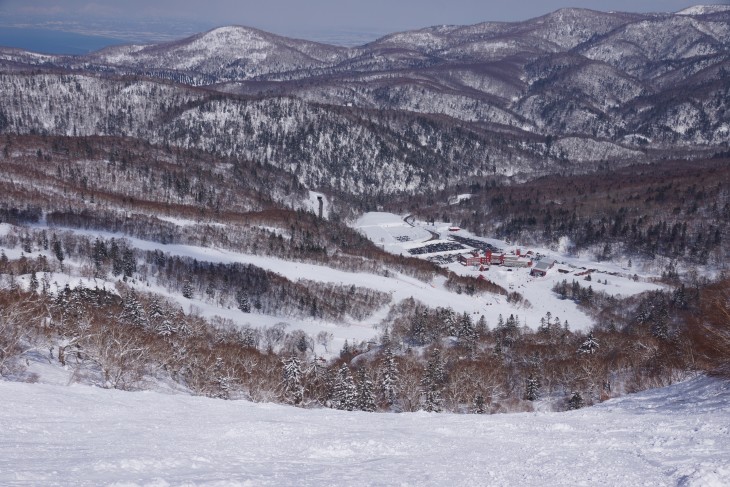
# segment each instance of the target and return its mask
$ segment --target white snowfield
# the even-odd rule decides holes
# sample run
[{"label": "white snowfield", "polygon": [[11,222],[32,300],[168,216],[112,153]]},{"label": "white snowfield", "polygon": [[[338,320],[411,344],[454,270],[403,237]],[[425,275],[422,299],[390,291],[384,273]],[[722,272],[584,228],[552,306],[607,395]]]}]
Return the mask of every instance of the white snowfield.
[{"label": "white snowfield", "polygon": [[[572,300],[562,300],[551,290],[554,285],[564,280],[570,283],[575,279],[584,287],[590,286],[597,291],[601,291],[613,296],[631,296],[645,291],[663,289],[661,285],[650,282],[652,274],[624,267],[614,262],[596,262],[589,259],[570,256],[565,252],[532,246],[526,246],[476,235],[465,229],[452,232],[448,223],[436,222],[432,225],[409,217],[412,225],[404,221],[404,217],[391,213],[371,212],[365,214],[352,225],[385,250],[394,254],[407,254],[408,249],[434,243],[448,243],[450,235],[470,238],[488,243],[508,253],[525,252],[531,250],[557,262],[545,277],[531,277],[529,268],[512,269],[496,266],[484,271],[462,265],[457,262],[449,264],[445,268],[458,274],[474,277],[481,275],[509,291],[517,291],[529,302],[529,306],[508,303],[504,296],[486,295],[481,299],[482,307],[469,309],[463,306],[471,300],[467,295],[452,296],[450,305],[460,312],[480,313],[485,316],[490,327],[494,327],[499,313],[505,318],[512,314],[517,315],[526,326],[535,329],[548,311],[553,316],[568,321],[572,330],[584,330],[592,327],[593,321]],[[424,258],[436,255],[468,253],[469,247],[461,250],[438,252],[418,256]],[[591,282],[585,281],[586,269],[593,269]],[[430,296],[416,296],[428,303],[435,305]],[[441,237],[436,240],[431,240],[434,233]],[[410,240],[398,239],[406,235]],[[637,271],[637,281],[632,279]]]},{"label": "white snowfield", "polygon": [[0,382],[3,407],[0,416],[0,486],[135,486],[221,486],[268,485],[329,486],[367,485],[442,486],[581,486],[730,486],[730,383],[704,377],[699,379],[606,402],[598,406],[565,413],[526,413],[485,416],[420,413],[387,414],[300,409],[284,406],[145,392],[130,393],[78,385],[70,386]]},{"label": "white snowfield", "polygon": [[[132,284],[142,290],[160,293],[178,302],[186,312],[192,308],[207,318],[218,316],[229,319],[235,323],[257,327],[269,327],[285,322],[289,331],[301,330],[312,336],[324,331],[332,335],[331,345],[325,348],[317,344],[316,353],[327,356],[341,349],[346,340],[352,343],[375,340],[378,326],[386,316],[391,305],[412,297],[433,307],[450,307],[457,312],[470,314],[476,320],[483,314],[489,327],[494,329],[501,314],[505,320],[510,315],[518,316],[520,323],[535,329],[547,312],[567,322],[572,330],[586,330],[594,323],[572,300],[561,300],[551,290],[554,284],[564,280],[578,280],[581,284],[614,295],[627,296],[662,287],[649,281],[650,274],[639,271],[641,278],[636,282],[628,276],[633,270],[608,262],[598,263],[542,248],[531,249],[560,262],[543,278],[532,278],[527,268],[510,270],[496,266],[484,272],[456,263],[449,264],[446,268],[459,274],[476,277],[480,274],[508,290],[520,292],[530,304],[508,302],[506,297],[492,294],[473,296],[451,292],[445,288],[445,278],[437,275],[429,284],[393,271],[387,276],[338,270],[321,265],[290,261],[274,257],[239,253],[223,249],[175,244],[167,245],[102,231],[57,228],[90,237],[126,238],[128,244],[141,250],[160,250],[171,255],[194,258],[204,262],[251,264],[279,274],[293,281],[304,279],[344,285],[353,285],[382,291],[391,294],[391,302],[362,321],[349,317],[342,323],[302,317],[261,315],[243,313],[236,309],[228,309],[200,299],[188,300],[157,285],[154,280]],[[410,218],[407,224],[401,216],[390,213],[372,212],[362,216],[353,226],[387,251],[398,254],[407,253],[407,249],[426,244],[449,242],[445,236],[450,234],[448,224],[438,223],[433,226]],[[497,240],[478,237],[462,228],[457,235],[486,241],[508,252],[527,248]],[[81,278],[72,279],[55,273],[50,281],[62,288],[67,281],[74,287]],[[114,282],[86,279],[83,284],[87,287],[103,287],[113,290]],[[10,259],[21,257],[22,248],[2,249]],[[595,270],[593,282],[585,282],[581,272],[586,268]],[[167,219],[179,225],[191,225],[191,220]],[[11,225],[0,224],[0,235],[11,231]],[[305,204],[313,205],[318,194],[312,192]],[[18,276],[18,282],[26,283],[30,276]],[[463,253],[467,250],[438,252],[438,254]],[[443,237],[435,241],[432,232]],[[49,251],[47,257],[54,259]]]}]

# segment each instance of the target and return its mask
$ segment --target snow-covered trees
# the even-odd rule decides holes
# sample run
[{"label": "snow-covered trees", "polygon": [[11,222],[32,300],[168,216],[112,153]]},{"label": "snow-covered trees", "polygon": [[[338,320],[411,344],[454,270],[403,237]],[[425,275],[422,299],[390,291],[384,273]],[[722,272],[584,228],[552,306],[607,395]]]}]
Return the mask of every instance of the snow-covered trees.
[{"label": "snow-covered trees", "polygon": [[525,381],[525,399],[529,401],[534,401],[540,398],[540,382],[538,378],[531,374]]},{"label": "snow-covered trees", "polygon": [[39,282],[35,270],[33,270],[30,277],[29,284],[29,289],[30,291],[35,293],[38,289],[39,285]]},{"label": "snow-covered trees", "polygon": [[338,370],[334,381],[331,399],[333,408],[351,411],[357,409],[358,401],[358,392],[349,368],[346,364],[342,364]]},{"label": "snow-covered trees", "polygon": [[431,353],[429,359],[422,382],[423,394],[423,409],[428,412],[440,412],[442,409],[442,391],[446,378],[446,374],[440,352],[438,348],[434,348]]},{"label": "snow-covered trees", "polygon": [[430,336],[426,312],[422,307],[421,309],[417,309],[412,319],[410,329],[410,335],[414,343],[420,345],[428,343]]},{"label": "snow-covered trees", "polygon": [[62,264],[65,258],[65,256],[62,245],[60,241],[54,233],[51,242],[51,247],[54,254],[59,263]]},{"label": "snow-covered trees", "polygon": [[[681,375],[681,364],[686,350],[696,354],[686,336],[677,341],[681,348],[653,336],[648,328],[635,329],[632,334],[600,327],[587,336],[560,328],[556,339],[546,339],[546,331],[521,331],[499,357],[488,351],[502,341],[502,330],[477,336],[475,354],[465,354],[463,347],[443,339],[441,346],[393,351],[400,344],[385,333],[382,348],[371,348],[366,354],[363,344],[349,344],[347,354],[331,363],[311,356],[309,343],[304,354],[296,347],[304,334],[283,326],[262,330],[236,327],[231,320],[217,319],[208,324],[198,317],[185,315],[180,307],[120,283],[116,294],[103,290],[66,286],[53,296],[0,289],[0,304],[17,295],[32,297],[27,300],[46,320],[30,323],[30,331],[53,339],[60,361],[75,371],[75,378],[110,387],[133,389],[141,386],[146,378],[165,374],[195,393],[224,398],[246,397],[255,400],[279,400],[298,405],[328,404],[344,410],[358,410],[486,412],[530,409],[526,401],[544,400],[547,407],[574,407],[581,403],[571,392],[578,391],[584,404],[591,404],[615,394],[608,383],[621,371],[627,378],[621,387],[636,389]],[[718,347],[718,338],[702,347]],[[33,341],[22,338],[22,350]],[[5,364],[10,353],[3,349]],[[553,316],[552,331],[559,319]],[[19,260],[5,265],[20,265]],[[715,310],[713,316],[725,316]]]},{"label": "snow-covered trees", "polygon": [[581,354],[593,355],[597,352],[599,348],[599,344],[591,331],[589,334],[580,346],[578,352]]},{"label": "snow-covered trees", "polygon": [[81,347],[80,354],[84,362],[93,364],[98,367],[101,373],[100,385],[111,388],[124,389],[135,388],[144,375],[147,366],[150,349],[139,334],[131,333],[124,329],[124,325],[111,322],[104,324],[98,322],[90,324],[91,330],[80,343]]},{"label": "snow-covered trees", "polygon": [[[123,299],[123,306],[122,311],[119,317],[120,322],[133,326],[145,329],[149,329],[149,322],[147,314],[144,308],[139,301],[134,290],[128,290]],[[155,311],[159,311],[158,307]]]},{"label": "snow-covered trees", "polygon": [[357,386],[358,390],[357,409],[368,412],[372,412],[376,410],[374,390],[373,384],[368,374],[368,371],[363,367],[361,367],[358,372],[358,382]]},{"label": "snow-covered trees", "polygon": [[584,405],[584,401],[582,396],[579,391],[575,391],[571,396],[568,401],[568,410],[574,410],[582,408]]},{"label": "snow-covered trees", "polygon": [[397,364],[392,350],[390,346],[386,346],[380,368],[380,388],[382,399],[387,406],[392,408],[396,403],[398,384],[398,373]]},{"label": "snow-covered trees", "polygon": [[283,360],[283,369],[282,373],[283,377],[282,382],[283,393],[285,400],[292,404],[300,405],[304,397],[303,374],[300,361],[297,357],[293,356]]},{"label": "snow-covered trees", "polygon": [[187,280],[183,283],[182,292],[182,296],[188,299],[192,299],[194,294],[194,289],[193,291],[192,283],[188,280]]},{"label": "snow-covered trees", "polygon": [[21,295],[0,296],[0,377],[6,377],[19,371],[18,362],[24,353],[32,349],[33,329],[43,317],[43,310],[36,305],[37,299],[34,295]]},{"label": "snow-covered trees", "polygon": [[236,298],[237,306],[242,312],[246,313],[250,313],[251,307],[247,293],[243,290],[239,290],[236,294]]},{"label": "snow-covered trees", "polygon": [[474,403],[472,411],[476,414],[485,414],[487,411],[487,409],[484,397],[481,393],[477,393],[474,399]]},{"label": "snow-covered trees", "polygon": [[476,327],[473,322],[472,318],[466,313],[464,313],[459,320],[459,325],[458,335],[460,342],[470,353],[474,352],[476,343],[478,336]]}]

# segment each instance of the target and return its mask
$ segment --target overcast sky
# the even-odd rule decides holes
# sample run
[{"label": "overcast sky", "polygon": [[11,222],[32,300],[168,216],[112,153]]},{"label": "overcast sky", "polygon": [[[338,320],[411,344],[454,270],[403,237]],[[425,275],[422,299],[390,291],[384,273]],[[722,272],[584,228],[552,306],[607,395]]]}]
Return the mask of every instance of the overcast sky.
[{"label": "overcast sky", "polygon": [[[212,26],[230,24],[246,25],[285,34],[322,30],[332,31],[354,29],[388,32],[441,24],[471,24],[489,20],[521,20],[537,16],[567,6],[606,10],[643,12],[656,11],[676,11],[699,2],[676,0],[651,1],[641,0],[512,0],[241,0],[0,0],[0,15],[57,18],[76,17],[80,19],[94,18],[140,20],[159,18],[194,21]],[[730,2],[715,0],[707,3],[719,3],[726,4]]]}]

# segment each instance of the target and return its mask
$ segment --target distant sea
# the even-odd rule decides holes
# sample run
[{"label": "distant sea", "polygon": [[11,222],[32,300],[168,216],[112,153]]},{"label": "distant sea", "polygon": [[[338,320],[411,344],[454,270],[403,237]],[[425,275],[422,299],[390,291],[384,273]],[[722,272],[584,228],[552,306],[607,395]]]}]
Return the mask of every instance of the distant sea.
[{"label": "distant sea", "polygon": [[[125,39],[34,27],[0,26],[0,47],[11,47],[49,54],[80,55],[89,53],[112,45],[159,42],[186,37],[195,32],[204,32],[212,27],[208,25],[190,26],[186,24],[179,27],[175,24],[161,26],[155,24],[140,26],[130,26],[129,30],[120,30],[119,26],[113,24],[112,32],[124,32]],[[302,30],[292,29],[285,32],[276,32],[281,35],[334,45],[350,47],[363,45],[388,33],[373,29],[311,30]],[[99,28],[104,29],[104,24]]]},{"label": "distant sea", "polygon": [[109,46],[130,43],[130,41],[100,36],[89,35],[46,29],[9,27],[0,26],[0,47],[13,47],[48,54],[60,54],[75,55],[86,54]]}]

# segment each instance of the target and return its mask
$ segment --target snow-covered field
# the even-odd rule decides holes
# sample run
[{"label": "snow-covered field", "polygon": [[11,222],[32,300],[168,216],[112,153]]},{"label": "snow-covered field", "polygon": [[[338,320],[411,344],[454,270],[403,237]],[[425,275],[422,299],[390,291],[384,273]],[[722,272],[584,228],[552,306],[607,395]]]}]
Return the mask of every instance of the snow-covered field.
[{"label": "snow-covered field", "polygon": [[[548,312],[562,321],[568,321],[571,330],[589,329],[593,322],[573,301],[560,299],[550,290],[556,282],[578,280],[581,284],[610,294],[627,296],[660,287],[648,281],[651,276],[640,272],[638,281],[633,279],[633,270],[608,262],[598,263],[542,248],[527,248],[492,239],[478,237],[462,229],[457,235],[482,240],[508,252],[531,250],[556,260],[558,264],[545,277],[532,278],[527,268],[508,269],[496,265],[483,272],[457,263],[448,264],[447,268],[459,274],[476,277],[480,274],[508,290],[520,292],[529,303],[509,303],[505,297],[496,295],[472,296],[447,291],[444,286],[445,279],[437,276],[430,284],[394,272],[387,276],[343,271],[320,265],[289,261],[273,257],[238,253],[222,249],[184,245],[168,245],[127,237],[128,244],[142,250],[159,250],[173,255],[194,258],[202,262],[251,264],[277,273],[293,281],[304,279],[376,289],[391,294],[392,302],[363,320],[350,320],[336,323],[302,317],[261,315],[218,306],[202,299],[187,299],[156,285],[154,281],[131,283],[141,290],[160,293],[179,303],[186,312],[194,311],[208,318],[220,316],[240,325],[268,327],[285,322],[288,331],[301,330],[313,337],[322,331],[333,334],[328,349],[317,345],[316,353],[327,356],[339,350],[346,340],[357,343],[375,339],[379,332],[376,327],[386,317],[390,305],[412,297],[430,306],[451,307],[457,312],[470,314],[476,319],[483,314],[489,327],[495,327],[501,314],[505,320],[510,315],[518,316],[520,323],[534,329]],[[437,223],[433,226],[389,213],[366,213],[353,226],[391,253],[406,254],[408,249],[429,244],[449,242],[449,225]],[[125,237],[120,234],[75,229],[70,231],[92,237]],[[54,274],[51,281],[61,288],[69,281],[74,287],[81,279]],[[83,286],[114,289],[114,282],[86,279]],[[18,259],[23,251],[17,248],[4,250],[9,259]],[[584,269],[594,269],[591,282],[584,281]],[[2,224],[0,230],[3,234],[11,231],[11,226]],[[440,255],[463,253],[467,250],[436,253]],[[18,276],[18,282],[28,281],[29,276]],[[316,193],[311,193],[310,203],[316,203]],[[422,254],[424,258],[437,254]]]},{"label": "snow-covered field", "polygon": [[527,413],[491,416],[420,413],[385,414],[301,409],[285,406],[145,392],[123,392],[78,385],[33,384],[0,382],[3,407],[0,417],[0,486],[184,485],[188,486],[297,485],[335,486],[352,485],[457,486],[476,485],[513,486],[521,485],[690,486],[716,487],[730,485],[730,383],[702,377],[680,384],[608,401],[598,406],[565,413]]},{"label": "snow-covered field", "polygon": [[[530,277],[530,268],[512,268],[493,266],[484,271],[455,262],[445,265],[448,269],[458,274],[476,277],[480,275],[510,291],[520,292],[530,305],[510,304],[502,296],[489,296],[482,300],[483,305],[479,311],[487,318],[489,325],[493,328],[500,313],[505,318],[511,314],[519,316],[521,323],[535,329],[547,312],[569,322],[571,329],[578,330],[590,328],[592,321],[572,300],[560,300],[551,289],[555,284],[565,280],[569,283],[576,279],[582,287],[590,286],[596,291],[602,291],[614,296],[631,296],[648,290],[661,289],[659,285],[651,282],[652,275],[641,271],[622,266],[614,262],[597,262],[587,259],[570,256],[564,251],[522,246],[500,240],[477,236],[464,229],[452,233],[449,229],[450,225],[437,222],[433,225],[408,218],[414,226],[404,221],[403,217],[391,213],[373,212],[364,215],[352,225],[374,242],[380,245],[387,251],[396,254],[406,254],[408,249],[429,244],[450,242],[449,235],[471,238],[488,243],[510,254],[520,250],[523,255],[529,251],[556,261],[556,265],[543,277]],[[426,258],[436,255],[463,254],[472,249],[468,247],[462,250],[422,254],[418,257]],[[461,295],[452,297],[457,308],[457,303],[468,298]],[[410,240],[398,240],[399,235],[419,236]],[[590,281],[585,281],[587,270],[593,270]],[[432,240],[434,234],[441,238]]]},{"label": "snow-covered field", "polygon": [[402,217],[394,214],[381,212],[371,212],[365,214],[356,221],[353,226],[369,238],[374,243],[389,252],[396,254],[406,254],[405,250],[432,238],[432,235],[426,230],[420,226],[413,226],[405,222]]},{"label": "snow-covered field", "polygon": [[[497,324],[497,314],[483,297],[459,295],[444,289],[445,278],[437,277],[429,284],[414,278],[394,272],[387,276],[342,271],[321,265],[289,261],[274,257],[240,253],[223,249],[175,244],[164,244],[101,231],[66,229],[80,235],[108,238],[125,238],[129,246],[142,250],[157,250],[177,256],[194,258],[201,262],[250,264],[276,273],[294,281],[303,279],[369,288],[391,294],[392,302],[363,320],[351,319],[346,323],[299,317],[262,315],[255,313],[244,313],[236,309],[223,308],[201,299],[187,299],[156,285],[152,279],[148,283],[137,281],[128,283],[144,292],[154,292],[164,295],[180,304],[184,311],[194,311],[208,318],[216,316],[229,319],[238,324],[256,327],[268,327],[281,323],[287,323],[287,331],[302,330],[313,337],[322,331],[333,334],[331,344],[327,349],[317,344],[316,353],[325,356],[338,352],[346,341],[357,343],[376,339],[380,331],[375,328],[387,316],[390,306],[412,297],[431,306],[452,307],[456,312],[473,314],[477,320],[480,314],[484,314],[490,326]],[[84,287],[114,289],[114,282],[104,280],[72,278],[54,273],[51,277],[51,290],[62,289],[68,281],[73,288],[83,281]],[[22,255],[22,249],[18,247],[12,249],[3,249],[8,258],[17,259]],[[29,276],[18,276],[18,282],[27,284]],[[504,297],[489,298],[507,306]],[[0,231],[11,231],[10,225],[6,228],[0,227]],[[46,252],[48,259],[54,258],[50,252]]]}]

